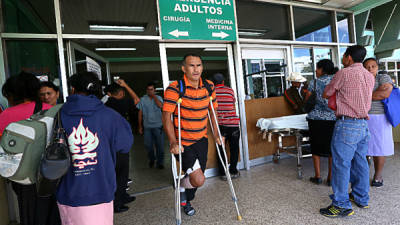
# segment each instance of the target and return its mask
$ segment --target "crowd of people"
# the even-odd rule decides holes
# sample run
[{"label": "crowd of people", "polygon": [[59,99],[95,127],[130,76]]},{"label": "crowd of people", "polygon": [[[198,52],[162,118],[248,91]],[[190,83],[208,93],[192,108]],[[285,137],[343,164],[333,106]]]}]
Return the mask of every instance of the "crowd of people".
[{"label": "crowd of people", "polygon": [[[306,104],[314,93],[315,102],[313,108],[307,115],[311,150],[315,172],[314,176],[310,178],[310,182],[317,184],[323,183],[320,166],[320,157],[328,157],[328,173],[325,184],[332,187],[333,194],[329,197],[333,200],[331,205],[320,210],[321,214],[329,217],[348,216],[354,213],[351,206],[351,201],[361,208],[369,208],[369,186],[378,187],[383,186],[383,169],[386,156],[394,155],[394,146],[392,134],[392,127],[386,117],[382,100],[388,98],[393,88],[392,78],[383,71],[378,74],[378,61],[374,58],[365,59],[366,51],[364,47],[356,45],[347,48],[343,56],[342,62],[344,69],[338,71],[331,60],[325,59],[318,62],[316,68],[316,80],[311,81],[309,85],[301,85],[307,80],[296,72],[287,78],[293,86],[285,92],[285,98],[296,114],[306,113]],[[370,183],[368,160],[371,156],[373,160],[375,173]],[[328,99],[335,95],[336,110],[331,109],[328,104]],[[351,193],[347,192],[349,183],[351,184]]]},{"label": "crowd of people", "polygon": [[[208,139],[207,134],[208,112],[215,108],[218,120],[211,117],[212,134],[221,151],[221,145],[229,144],[230,154],[229,172],[232,178],[238,178],[240,174],[237,168],[240,136],[239,119],[235,109],[236,98],[232,89],[226,85],[223,73],[214,74],[212,81],[202,78],[203,64],[201,56],[189,53],[183,59],[181,67],[183,74],[182,79],[171,83],[165,91],[164,98],[156,94],[154,82],[146,85],[146,94],[140,99],[124,80],[119,79],[103,89],[99,80],[93,73],[83,72],[75,74],[68,79],[69,95],[60,111],[63,126],[67,134],[72,163],[70,168],[60,181],[55,195],[44,198],[36,195],[36,185],[23,185],[12,181],[12,187],[18,197],[21,225],[38,224],[113,224],[113,214],[129,210],[126,204],[136,199],[126,192],[129,181],[129,153],[133,145],[132,128],[127,120],[130,109],[136,107],[138,111],[138,132],[143,135],[150,168],[164,169],[164,132],[169,140],[169,150],[179,160],[178,153],[181,152],[181,163],[184,174],[181,190],[181,208],[190,217],[196,212],[191,202],[195,197],[196,190],[204,184],[208,150]],[[328,157],[329,167],[326,184],[332,187],[332,204],[320,210],[320,214],[331,217],[353,215],[351,200],[360,208],[367,208],[369,200],[369,185],[379,187],[383,185],[383,169],[386,156],[394,154],[391,126],[385,117],[382,100],[389,96],[394,84],[387,74],[378,72],[378,61],[372,57],[364,60],[366,53],[365,47],[356,45],[347,48],[342,61],[344,69],[338,71],[331,60],[323,59],[316,64],[316,79],[305,86],[306,79],[296,72],[287,77],[292,86],[283,94],[295,114],[303,114],[307,103],[314,94],[315,104],[307,116],[315,174],[310,179],[311,183],[319,184],[323,183],[321,172],[321,157]],[[0,113],[0,135],[9,123],[29,118],[36,111],[37,105],[41,104],[40,110],[46,110],[60,102],[60,90],[51,82],[41,82],[32,74],[22,72],[18,75],[9,77],[2,88],[2,94],[8,99],[9,107]],[[370,184],[367,156],[373,157],[375,172]],[[336,95],[336,111],[329,108],[327,99]],[[218,163],[219,174],[222,181],[227,179],[223,165]],[[178,114],[180,115],[181,132],[178,131]],[[352,191],[348,193],[349,182]],[[178,101],[181,109],[178,113]],[[182,142],[179,147],[179,135]]]},{"label": "crowd of people", "polygon": [[[28,185],[12,182],[12,187],[18,198],[20,221],[22,225],[52,224],[113,224],[113,213],[125,212],[130,208],[126,204],[136,199],[127,193],[129,181],[129,153],[133,144],[132,130],[128,120],[129,111],[135,107],[139,110],[138,118],[139,134],[144,135],[144,144],[148,154],[149,166],[164,170],[164,129],[170,141],[170,151],[174,153],[177,149],[174,123],[169,117],[176,112],[176,103],[171,100],[176,97],[173,87],[174,83],[166,90],[164,98],[155,94],[155,83],[149,83],[146,87],[146,94],[140,99],[124,80],[119,79],[104,88],[95,74],[88,72],[79,72],[68,79],[69,95],[60,112],[62,124],[68,136],[68,143],[71,155],[71,167],[59,182],[56,193],[49,197],[42,197],[37,194],[36,184]],[[216,74],[217,88],[209,81],[200,79],[202,72],[202,63],[200,55],[190,54],[184,57],[182,68],[186,91],[183,96],[185,108],[182,119],[184,126],[182,152],[185,148],[182,166],[188,177],[186,178],[187,190],[182,192],[182,208],[189,215],[193,215],[195,211],[190,204],[198,187],[204,183],[204,172],[207,160],[208,141],[206,137],[207,111],[209,103],[208,96],[214,97],[213,106],[218,110],[219,124],[231,147],[231,162],[230,171],[235,179],[239,174],[237,168],[239,145],[238,118],[234,109],[235,97],[231,88],[224,86],[224,78],[222,74]],[[59,88],[51,81],[41,82],[32,74],[23,72],[8,78],[2,88],[2,94],[8,101],[9,107],[0,113],[0,135],[9,123],[29,118],[32,114],[48,109],[61,102]],[[206,82],[213,88],[209,94],[202,82]],[[221,168],[221,178],[226,179],[224,172]],[[217,100],[222,102],[217,109]],[[217,121],[213,121],[213,125],[217,128]],[[219,141],[218,133],[214,137]]]}]

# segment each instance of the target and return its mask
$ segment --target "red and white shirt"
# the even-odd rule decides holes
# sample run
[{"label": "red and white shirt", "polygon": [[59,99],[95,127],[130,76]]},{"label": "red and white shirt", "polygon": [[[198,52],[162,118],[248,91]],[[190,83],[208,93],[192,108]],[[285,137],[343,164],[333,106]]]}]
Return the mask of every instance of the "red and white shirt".
[{"label": "red and white shirt", "polygon": [[346,116],[354,118],[368,118],[368,113],[371,107],[372,95],[373,90],[375,82],[374,76],[370,72],[365,69],[361,63],[355,63],[337,72],[334,76],[332,80],[326,87],[324,92],[327,96],[331,96],[336,93],[336,101],[337,107],[336,116]]},{"label": "red and white shirt", "polygon": [[221,84],[217,85],[215,89],[216,93],[216,98],[218,103],[217,112],[218,120],[218,124],[222,126],[233,127],[238,127],[240,122],[239,118],[236,113],[235,106],[235,98],[234,91],[230,88]]}]

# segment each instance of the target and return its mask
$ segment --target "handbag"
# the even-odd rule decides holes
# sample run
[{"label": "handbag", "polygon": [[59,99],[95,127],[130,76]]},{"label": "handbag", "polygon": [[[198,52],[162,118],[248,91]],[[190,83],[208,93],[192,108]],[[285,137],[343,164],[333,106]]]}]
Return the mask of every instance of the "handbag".
[{"label": "handbag", "polygon": [[400,125],[400,115],[399,111],[400,107],[400,92],[399,88],[394,86],[390,95],[388,98],[382,100],[384,107],[385,114],[388,120],[392,125],[394,127],[396,127],[399,123]]},{"label": "handbag", "polygon": [[328,102],[328,107],[334,111],[338,110],[337,109],[336,98],[336,92],[331,96],[329,97]]},{"label": "handbag", "polygon": [[304,111],[307,113],[311,112],[315,107],[316,103],[316,79],[314,79],[314,91],[313,89],[312,93],[306,102],[304,106]]},{"label": "handbag", "polygon": [[56,192],[57,186],[60,180],[67,172],[70,167],[71,163],[71,159],[67,141],[66,133],[62,125],[59,111],[55,119],[53,126],[53,131],[52,138],[50,144],[46,148],[42,157],[39,170],[40,176],[38,188],[38,195],[43,197],[50,196]]}]

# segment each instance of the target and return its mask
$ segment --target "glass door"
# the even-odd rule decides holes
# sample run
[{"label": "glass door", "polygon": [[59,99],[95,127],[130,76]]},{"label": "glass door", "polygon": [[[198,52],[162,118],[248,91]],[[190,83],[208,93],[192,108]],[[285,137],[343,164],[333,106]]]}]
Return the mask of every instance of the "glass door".
[{"label": "glass door", "polygon": [[88,49],[72,41],[68,41],[66,46],[67,46],[69,76],[81,71],[89,71],[93,72],[98,75],[99,79],[102,81],[102,85],[106,85],[111,83],[110,71],[109,66],[109,61],[103,57]]},{"label": "glass door", "polygon": [[[202,77],[211,80],[214,73],[222,73],[225,78],[225,84],[233,89],[237,98],[237,90],[233,58],[233,53],[231,45],[227,44],[195,44],[191,43],[187,44],[181,43],[160,43],[160,51],[162,72],[164,88],[165,90],[170,83],[183,78],[183,73],[181,70],[182,61],[184,56],[189,53],[194,53],[199,55],[202,57],[203,65],[203,70]],[[215,151],[214,143],[209,143],[209,149],[206,176],[214,176],[217,172],[217,154]],[[240,169],[244,168],[243,157],[242,143],[240,143],[240,157],[238,167]],[[238,105],[236,101],[236,110],[239,115]]]}]

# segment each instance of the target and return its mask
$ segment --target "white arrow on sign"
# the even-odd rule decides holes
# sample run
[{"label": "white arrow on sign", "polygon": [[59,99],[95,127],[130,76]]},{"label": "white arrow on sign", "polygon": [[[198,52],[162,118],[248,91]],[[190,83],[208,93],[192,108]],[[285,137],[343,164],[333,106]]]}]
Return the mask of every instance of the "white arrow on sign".
[{"label": "white arrow on sign", "polygon": [[222,32],[214,32],[212,33],[212,37],[218,37],[222,39],[223,39],[229,36],[230,35],[226,33],[221,31]]},{"label": "white arrow on sign", "polygon": [[189,36],[189,32],[187,31],[179,31],[177,28],[176,30],[169,32],[169,34],[178,38],[180,36]]}]

